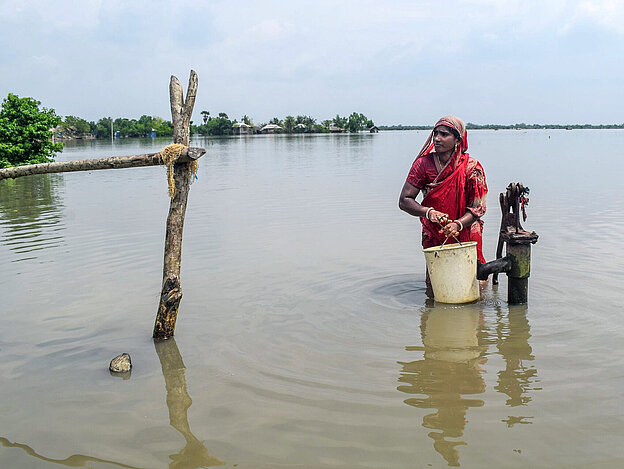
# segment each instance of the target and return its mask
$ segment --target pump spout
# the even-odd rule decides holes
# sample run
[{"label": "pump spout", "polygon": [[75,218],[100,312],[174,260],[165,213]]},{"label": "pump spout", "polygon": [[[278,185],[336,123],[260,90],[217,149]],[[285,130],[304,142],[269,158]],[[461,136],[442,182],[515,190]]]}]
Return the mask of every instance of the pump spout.
[{"label": "pump spout", "polygon": [[477,280],[487,280],[490,274],[496,274],[504,272],[506,273],[512,270],[512,259],[508,256],[503,257],[489,262],[483,263],[478,262],[477,267]]}]

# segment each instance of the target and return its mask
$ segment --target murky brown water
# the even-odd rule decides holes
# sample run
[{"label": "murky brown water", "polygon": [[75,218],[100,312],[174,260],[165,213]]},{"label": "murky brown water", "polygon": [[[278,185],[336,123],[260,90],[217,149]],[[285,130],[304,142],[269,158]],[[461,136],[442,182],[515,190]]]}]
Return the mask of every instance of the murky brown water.
[{"label": "murky brown water", "polygon": [[[215,466],[250,468],[420,468],[456,466],[468,468],[614,468],[624,466],[624,409],[620,400],[624,383],[624,317],[621,313],[624,256],[613,241],[624,229],[622,190],[624,131],[480,131],[469,135],[471,153],[484,164],[490,189],[485,234],[485,257],[493,258],[500,219],[497,196],[513,180],[532,188],[527,227],[541,235],[534,249],[528,306],[507,306],[505,276],[498,287],[488,286],[481,301],[465,307],[426,303],[424,288],[424,259],[420,249],[418,221],[397,210],[397,197],[412,160],[425,137],[425,132],[392,132],[354,136],[272,137],[195,141],[208,149],[191,190],[185,228],[182,273],[184,294],[174,341],[155,345],[150,338],[160,289],[164,232],[168,203],[165,168],[145,168],[38,176],[0,182],[0,249],[3,327],[0,331],[0,468],[94,467],[187,468]],[[147,140],[114,144],[97,142],[68,147],[59,160],[157,151],[169,142]],[[134,368],[129,380],[111,376],[106,366],[121,351],[132,354]]]}]

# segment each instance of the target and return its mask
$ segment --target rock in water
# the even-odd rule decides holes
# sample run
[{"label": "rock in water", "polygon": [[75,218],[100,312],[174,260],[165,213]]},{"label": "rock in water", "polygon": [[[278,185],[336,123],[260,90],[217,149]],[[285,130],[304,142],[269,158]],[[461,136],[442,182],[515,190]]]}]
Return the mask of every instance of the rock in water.
[{"label": "rock in water", "polygon": [[112,359],[109,366],[109,371],[117,373],[122,373],[129,372],[132,367],[131,358],[129,354],[125,353],[119,355]]}]

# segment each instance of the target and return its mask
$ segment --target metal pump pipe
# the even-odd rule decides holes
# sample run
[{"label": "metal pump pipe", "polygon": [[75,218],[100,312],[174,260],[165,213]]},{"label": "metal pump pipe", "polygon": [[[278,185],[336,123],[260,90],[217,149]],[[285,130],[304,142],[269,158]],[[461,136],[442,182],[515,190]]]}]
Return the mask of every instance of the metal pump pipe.
[{"label": "metal pump pipe", "polygon": [[488,262],[484,263],[478,262],[477,267],[477,280],[487,280],[490,274],[497,274],[503,272],[509,272],[512,267],[511,259],[508,256]]}]

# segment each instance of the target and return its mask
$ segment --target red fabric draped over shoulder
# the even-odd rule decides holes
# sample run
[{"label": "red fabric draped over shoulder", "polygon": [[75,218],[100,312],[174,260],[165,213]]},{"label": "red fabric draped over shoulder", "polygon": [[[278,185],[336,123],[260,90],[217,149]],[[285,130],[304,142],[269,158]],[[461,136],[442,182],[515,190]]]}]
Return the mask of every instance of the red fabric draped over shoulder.
[{"label": "red fabric draped over shoulder", "polygon": [[[456,167],[443,181],[428,191],[422,202],[424,206],[432,207],[436,210],[448,214],[451,219],[458,219],[467,212],[467,204],[465,187],[468,176],[467,172],[469,160],[469,156],[467,153],[460,156]],[[421,221],[423,226],[422,243],[424,248],[437,246],[443,243],[446,238],[440,231],[440,226],[423,217]],[[477,257],[481,262],[485,262],[482,250],[482,227],[479,221],[459,232],[459,242],[477,241]]]},{"label": "red fabric draped over shoulder", "polygon": [[[471,211],[475,216],[480,217],[485,213],[485,198],[487,191],[484,174],[481,165],[467,154],[467,133],[462,120],[450,115],[439,120],[433,128],[443,125],[455,129],[461,137],[460,145],[448,164],[430,185],[422,171],[425,165],[417,161],[433,152],[433,131],[418,155],[407,181],[424,192],[423,206],[432,207],[436,210],[448,214],[451,219],[457,219],[464,215],[467,211]],[[440,226],[421,216],[423,228],[422,237],[422,244],[424,248],[437,246],[443,243],[446,238],[440,231]],[[480,262],[485,262],[482,250],[482,222],[479,218],[476,222],[460,231],[459,238],[460,242],[477,241],[477,255]],[[422,188],[417,181],[427,182]]]}]

